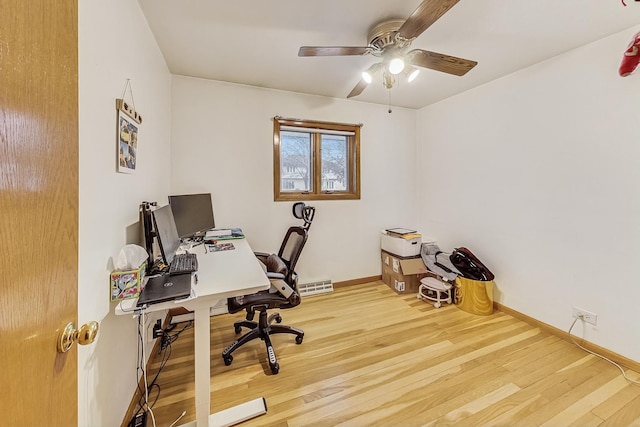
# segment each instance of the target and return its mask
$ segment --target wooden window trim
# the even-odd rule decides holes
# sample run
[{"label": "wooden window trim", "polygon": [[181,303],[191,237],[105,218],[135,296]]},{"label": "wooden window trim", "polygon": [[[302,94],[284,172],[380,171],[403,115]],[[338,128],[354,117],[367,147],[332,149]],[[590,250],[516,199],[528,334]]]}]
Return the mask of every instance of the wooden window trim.
[{"label": "wooden window trim", "polygon": [[[274,117],[273,138],[273,161],[274,165],[273,174],[274,201],[296,201],[319,200],[360,200],[361,189],[360,170],[360,130],[362,125],[358,125],[338,123]],[[349,132],[353,132],[353,135],[349,137],[348,152],[349,178],[349,191],[321,191],[322,185],[322,177],[320,147],[319,143],[312,143],[312,164],[313,190],[308,192],[301,192],[281,191],[281,174],[280,153],[281,147],[280,134],[282,126],[287,126],[323,130]]]}]

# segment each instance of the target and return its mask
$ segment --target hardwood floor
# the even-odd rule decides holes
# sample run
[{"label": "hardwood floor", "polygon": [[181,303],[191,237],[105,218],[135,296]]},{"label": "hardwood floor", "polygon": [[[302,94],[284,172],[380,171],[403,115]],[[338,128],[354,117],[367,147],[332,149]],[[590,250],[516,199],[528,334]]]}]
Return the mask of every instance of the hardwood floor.
[{"label": "hardwood floor", "polygon": [[[220,410],[261,396],[266,398],[268,414],[245,422],[244,426],[432,426],[450,425],[471,426],[640,426],[640,386],[625,381],[617,368],[562,339],[500,311],[490,316],[471,315],[449,304],[437,310],[429,303],[417,300],[415,295],[398,296],[380,281],[369,284],[339,288],[330,294],[306,297],[298,308],[281,311],[283,323],[297,326],[305,331],[304,343],[296,346],[294,336],[276,335],[272,337],[280,365],[280,374],[270,375],[263,342],[258,340],[246,345],[235,353],[233,363],[226,367],[221,357],[222,350],[235,339],[233,324],[242,314],[216,316],[211,319],[212,411]],[[153,409],[158,426],[168,426],[184,411],[188,412],[178,425],[195,419],[194,406],[193,328],[183,332],[172,345],[172,355],[158,378],[161,391]],[[160,362],[152,358],[150,377]],[[638,372],[626,371],[631,378],[639,380]],[[150,400],[158,393],[152,389]]]}]

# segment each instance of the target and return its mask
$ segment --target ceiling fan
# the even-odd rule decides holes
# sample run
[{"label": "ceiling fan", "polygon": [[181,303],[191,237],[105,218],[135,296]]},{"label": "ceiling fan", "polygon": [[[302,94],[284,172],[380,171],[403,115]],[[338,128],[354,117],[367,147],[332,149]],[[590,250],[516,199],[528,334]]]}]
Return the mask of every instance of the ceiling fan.
[{"label": "ceiling fan", "polygon": [[418,73],[418,66],[458,76],[462,76],[472,69],[478,62],[420,49],[409,50],[412,41],[455,5],[460,0],[423,0],[416,10],[406,20],[398,19],[388,20],[375,25],[369,32],[367,46],[358,47],[338,46],[331,47],[311,46],[301,46],[297,55],[301,57],[314,56],[333,56],[362,55],[369,54],[381,58],[381,62],[373,64],[370,68],[362,73],[362,78],[349,94],[347,98],[359,95],[372,80],[374,75],[382,70],[383,76],[383,84],[387,89],[391,89],[396,81],[396,76],[401,73],[405,74],[409,82],[413,80]]}]

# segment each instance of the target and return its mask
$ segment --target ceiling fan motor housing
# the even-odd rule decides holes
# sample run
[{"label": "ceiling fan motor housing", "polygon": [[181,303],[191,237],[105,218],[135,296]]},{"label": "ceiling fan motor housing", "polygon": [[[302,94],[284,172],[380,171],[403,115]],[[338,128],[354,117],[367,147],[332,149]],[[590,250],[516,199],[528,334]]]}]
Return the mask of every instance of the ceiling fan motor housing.
[{"label": "ceiling fan motor housing", "polygon": [[400,27],[404,24],[405,20],[401,19],[394,19],[379,23],[370,30],[368,36],[368,44],[379,51],[383,51],[388,47],[396,44],[396,35]]}]

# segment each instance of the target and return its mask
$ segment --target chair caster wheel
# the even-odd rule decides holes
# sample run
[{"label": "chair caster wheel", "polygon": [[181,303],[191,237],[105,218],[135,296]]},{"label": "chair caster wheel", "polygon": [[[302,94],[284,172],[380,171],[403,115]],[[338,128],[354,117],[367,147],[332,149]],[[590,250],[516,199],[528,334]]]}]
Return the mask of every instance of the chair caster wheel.
[{"label": "chair caster wheel", "polygon": [[239,326],[236,326],[234,327],[235,331],[236,334],[240,334],[242,330],[243,329]]},{"label": "chair caster wheel", "polygon": [[301,344],[303,341],[303,336],[296,336],[295,342],[297,343],[295,344]]},{"label": "chair caster wheel", "polygon": [[281,313],[274,313],[270,315],[267,320],[268,324],[272,324],[274,322],[278,323],[278,324],[282,322],[282,318],[280,314]]},{"label": "chair caster wheel", "polygon": [[271,370],[274,375],[278,374],[279,370],[279,364],[275,363],[277,364],[271,366]]},{"label": "chair caster wheel", "polygon": [[232,362],[233,360],[233,356],[229,355],[227,356],[223,356],[223,361],[224,359],[225,366],[229,366]]},{"label": "chair caster wheel", "polygon": [[437,301],[434,305],[435,308],[440,308],[441,306],[442,305],[438,302]]}]

